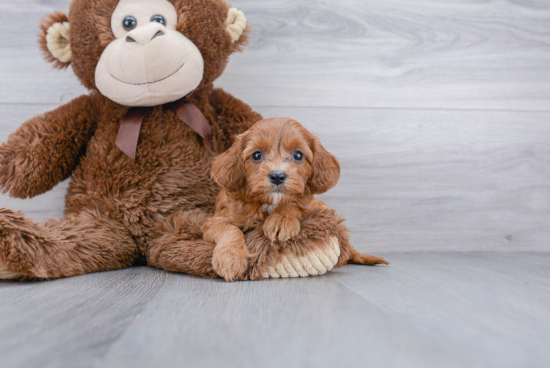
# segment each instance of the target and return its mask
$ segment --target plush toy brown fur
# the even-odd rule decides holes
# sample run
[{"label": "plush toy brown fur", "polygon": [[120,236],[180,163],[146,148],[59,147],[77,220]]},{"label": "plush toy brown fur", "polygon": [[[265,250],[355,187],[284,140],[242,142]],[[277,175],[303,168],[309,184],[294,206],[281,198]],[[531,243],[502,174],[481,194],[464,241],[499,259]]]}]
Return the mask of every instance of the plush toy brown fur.
[{"label": "plush toy brown fur", "polygon": [[[72,0],[68,17],[58,12],[43,20],[40,44],[48,60],[60,69],[71,65],[76,76],[90,92],[53,111],[27,121],[0,146],[0,187],[13,197],[31,198],[47,191],[66,178],[72,178],[66,198],[65,217],[59,221],[49,220],[39,226],[19,213],[6,209],[0,210],[0,279],[50,279],[130,267],[141,259],[153,267],[207,277],[218,277],[212,266],[213,244],[203,240],[201,228],[207,216],[214,211],[215,199],[220,189],[210,176],[212,158],[228,149],[236,137],[261,118],[249,106],[220,89],[213,88],[213,82],[222,74],[230,56],[247,42],[248,32],[243,15],[221,0]],[[162,94],[149,92],[127,105],[115,102],[124,88],[147,85],[151,91],[169,77],[141,82],[124,81],[120,88],[98,87],[100,60],[112,66],[115,47],[142,52],[140,47],[154,57],[145,73],[169,71],[148,69],[176,57],[186,57],[187,53],[173,54],[177,47],[160,49],[162,42],[181,42],[195,49],[194,75],[180,75],[182,83],[202,71],[200,82],[188,100],[201,110],[212,128],[212,151],[200,137],[172,111],[162,105],[184,97],[191,91],[180,88],[177,82],[170,85],[179,95],[171,99]],[[339,218],[328,210],[311,213],[303,221],[300,234],[280,247],[301,251],[305,247],[294,244],[323,245],[331,238],[344,236]],[[149,106],[141,128],[135,162],[114,145],[121,123],[132,106]],[[251,248],[255,249],[270,241],[262,233],[252,232],[246,235]],[[157,7],[167,12],[165,23],[154,17]],[[126,18],[128,9],[136,11],[137,26]],[[258,263],[275,262],[278,255],[272,254]],[[121,71],[134,67],[138,60],[134,58]]]}]

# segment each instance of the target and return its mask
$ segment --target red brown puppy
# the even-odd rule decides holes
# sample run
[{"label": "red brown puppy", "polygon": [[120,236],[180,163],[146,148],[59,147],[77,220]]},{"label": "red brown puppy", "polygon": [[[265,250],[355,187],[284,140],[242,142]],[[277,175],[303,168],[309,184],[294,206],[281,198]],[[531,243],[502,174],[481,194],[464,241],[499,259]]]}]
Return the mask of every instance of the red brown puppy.
[{"label": "red brown puppy", "polygon": [[[301,221],[314,211],[331,211],[323,201],[314,198],[314,194],[324,193],[336,185],[340,176],[340,167],[336,158],[325,150],[317,138],[296,121],[285,118],[274,118],[260,121],[249,130],[238,137],[233,145],[228,151],[217,158],[213,167],[212,178],[223,188],[217,199],[215,215],[207,220],[203,227],[204,239],[216,243],[212,259],[214,270],[228,281],[249,278],[261,278],[260,274],[254,277],[249,273],[249,265],[256,265],[257,255],[250,252],[246,244],[245,233],[259,227],[271,242],[272,251],[282,244],[286,244],[301,232]],[[347,239],[347,234],[341,234],[339,241],[339,259],[333,263],[337,266],[352,263],[368,265],[389,264],[380,257],[361,254],[353,248]],[[253,249],[265,253],[268,249]],[[266,270],[260,273],[265,276]]]}]

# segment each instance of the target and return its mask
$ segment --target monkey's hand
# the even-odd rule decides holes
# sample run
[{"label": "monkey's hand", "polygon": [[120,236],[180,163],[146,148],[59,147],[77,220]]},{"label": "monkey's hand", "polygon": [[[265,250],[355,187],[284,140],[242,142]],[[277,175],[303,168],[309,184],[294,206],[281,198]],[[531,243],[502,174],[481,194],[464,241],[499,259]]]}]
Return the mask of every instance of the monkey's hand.
[{"label": "monkey's hand", "polygon": [[0,146],[0,190],[10,193],[11,197],[29,198],[43,193],[51,189],[57,184],[71,175],[95,130],[95,120],[98,109],[97,96],[90,95],[78,98],[42,116],[35,117],[25,123],[14,133],[8,137],[8,141]]}]

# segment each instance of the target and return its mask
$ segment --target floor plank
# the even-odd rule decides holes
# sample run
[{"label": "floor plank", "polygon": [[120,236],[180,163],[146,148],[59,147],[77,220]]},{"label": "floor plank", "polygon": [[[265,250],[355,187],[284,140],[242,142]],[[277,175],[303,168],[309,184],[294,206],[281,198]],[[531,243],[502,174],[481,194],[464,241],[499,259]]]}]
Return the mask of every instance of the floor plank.
[{"label": "floor plank", "polygon": [[251,366],[286,367],[383,366],[402,367],[547,367],[550,363],[550,351],[546,348],[550,335],[550,253],[402,253],[385,255],[393,263],[388,267],[347,266],[322,277],[293,280],[230,283],[162,272],[144,267],[35,284],[0,283],[0,315],[12,317],[0,320],[0,366],[51,367],[65,366],[138,367],[167,366],[196,367],[247,367]]},{"label": "floor plank", "polygon": [[[254,38],[244,53],[233,56],[227,70],[217,84],[256,106],[308,106],[483,109],[502,110],[550,110],[550,7],[545,0],[515,1],[449,1],[423,0],[419,1],[395,0],[368,2],[361,0],[332,1],[292,0],[261,1],[253,0],[239,0],[232,3],[245,11],[254,30]],[[58,103],[79,95],[84,91],[70,71],[54,71],[42,60],[36,44],[37,24],[41,16],[56,9],[67,10],[69,0],[26,0],[24,7],[19,0],[4,0],[0,5],[0,85],[11,87],[0,89],[0,103]]]},{"label": "floor plank", "polygon": [[167,274],[158,270],[134,268],[116,272],[100,273],[49,282],[35,283],[20,283],[0,282],[0,344],[0,367],[91,367],[106,354],[112,345],[127,329],[135,320],[144,307],[152,299],[166,279]]}]

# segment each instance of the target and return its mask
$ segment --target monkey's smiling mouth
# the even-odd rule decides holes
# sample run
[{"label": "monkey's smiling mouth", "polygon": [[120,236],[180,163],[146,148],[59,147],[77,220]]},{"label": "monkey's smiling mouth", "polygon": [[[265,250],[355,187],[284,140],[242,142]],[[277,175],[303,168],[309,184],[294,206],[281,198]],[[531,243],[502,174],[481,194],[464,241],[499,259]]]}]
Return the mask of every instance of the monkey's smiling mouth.
[{"label": "monkey's smiling mouth", "polygon": [[165,80],[171,77],[182,69],[185,64],[185,62],[175,71],[169,75],[163,78],[152,82],[138,83],[130,83],[122,80],[118,78],[111,73],[109,73],[111,77],[122,83],[130,85],[137,85],[135,86],[142,85],[147,85],[157,83]]}]

